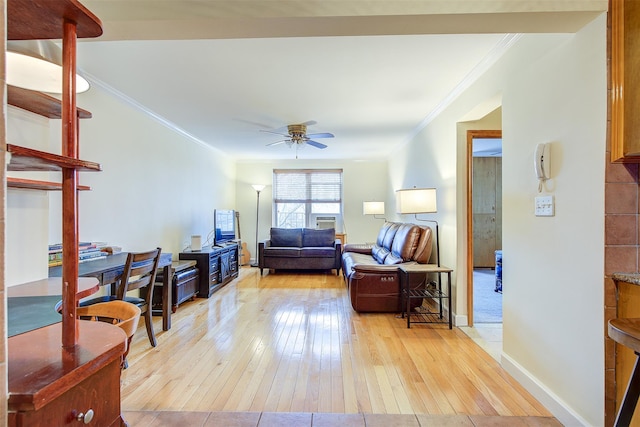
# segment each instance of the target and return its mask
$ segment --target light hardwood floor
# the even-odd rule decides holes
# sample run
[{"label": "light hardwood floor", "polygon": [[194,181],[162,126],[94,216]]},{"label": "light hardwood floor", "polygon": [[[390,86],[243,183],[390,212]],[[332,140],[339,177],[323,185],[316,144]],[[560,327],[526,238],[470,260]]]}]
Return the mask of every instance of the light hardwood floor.
[{"label": "light hardwood floor", "polygon": [[495,360],[457,328],[449,330],[446,325],[414,325],[407,330],[406,321],[393,314],[358,314],[351,309],[342,276],[327,274],[303,274],[281,273],[259,277],[258,269],[242,268],[240,277],[207,299],[198,299],[181,305],[173,317],[172,330],[162,333],[160,317],[153,319],[159,345],[155,348],[150,347],[142,321],[134,337],[128,360],[129,364],[122,377],[122,411],[230,411],[328,413],[466,415],[551,417],[550,413],[501,368]]}]

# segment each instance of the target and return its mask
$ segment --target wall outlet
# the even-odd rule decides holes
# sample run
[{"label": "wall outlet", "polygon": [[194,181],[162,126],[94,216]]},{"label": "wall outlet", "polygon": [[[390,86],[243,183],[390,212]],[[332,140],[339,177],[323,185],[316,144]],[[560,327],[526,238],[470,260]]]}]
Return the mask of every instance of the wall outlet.
[{"label": "wall outlet", "polygon": [[554,216],[554,200],[553,196],[536,196],[535,199],[535,216]]}]

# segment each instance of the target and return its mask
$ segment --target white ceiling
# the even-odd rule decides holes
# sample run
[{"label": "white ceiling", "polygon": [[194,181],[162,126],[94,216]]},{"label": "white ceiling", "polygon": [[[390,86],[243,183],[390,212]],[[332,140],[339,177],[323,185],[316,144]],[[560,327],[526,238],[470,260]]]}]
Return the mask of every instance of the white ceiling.
[{"label": "white ceiling", "polygon": [[511,33],[527,31],[575,32],[606,8],[606,1],[452,0],[381,1],[345,0],[238,1],[234,0],[182,1],[178,0],[87,0],[82,2],[103,21],[104,35],[94,41],[82,41],[78,46],[78,66],[92,84],[106,88],[195,140],[208,144],[239,160],[295,158],[296,151],[285,144],[265,147],[281,137],[259,131],[312,120],[317,121],[307,132],[332,132],[336,138],[318,140],[329,146],[323,150],[306,146],[297,151],[300,159],[360,159],[385,157],[419,130],[430,116],[505,51],[516,37]]}]

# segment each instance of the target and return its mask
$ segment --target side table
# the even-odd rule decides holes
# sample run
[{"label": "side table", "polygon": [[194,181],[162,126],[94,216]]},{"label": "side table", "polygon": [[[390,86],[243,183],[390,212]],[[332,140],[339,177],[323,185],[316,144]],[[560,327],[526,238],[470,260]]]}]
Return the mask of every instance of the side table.
[{"label": "side table", "polygon": [[[415,323],[440,323],[443,318],[443,300],[448,300],[448,319],[449,329],[452,329],[452,306],[451,291],[452,283],[451,274],[453,270],[447,267],[430,264],[408,264],[399,266],[400,271],[403,306],[406,311],[402,317],[406,314],[407,320],[407,327],[410,328],[412,316],[419,319],[412,322]],[[411,312],[410,305],[411,299],[418,299],[416,298],[437,300],[439,307],[439,312],[430,311],[424,312]],[[409,283],[412,283],[411,277],[417,275],[421,276],[421,286],[411,288]],[[427,278],[430,273],[438,273],[438,280],[435,286],[428,283]],[[441,277],[442,273],[447,273],[447,292],[442,292]]]},{"label": "side table", "polygon": [[[181,260],[177,261],[172,261],[171,266],[169,271],[171,276],[167,282],[171,285],[171,289],[172,303],[171,312],[175,313],[177,309],[178,305],[188,300],[193,300],[198,292],[199,272],[196,266],[196,261],[192,260]],[[157,271],[154,289],[153,304],[153,314],[158,315],[162,314],[162,300],[163,286],[165,282],[164,277],[164,268]]]}]

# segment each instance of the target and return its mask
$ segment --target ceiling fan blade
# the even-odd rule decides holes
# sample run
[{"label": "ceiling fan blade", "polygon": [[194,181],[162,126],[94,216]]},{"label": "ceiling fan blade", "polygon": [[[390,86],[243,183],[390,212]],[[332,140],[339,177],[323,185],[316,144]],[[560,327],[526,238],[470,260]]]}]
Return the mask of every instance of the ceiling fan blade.
[{"label": "ceiling fan blade", "polygon": [[307,140],[306,143],[317,148],[322,149],[327,148],[327,145],[320,143],[316,141],[311,140]]},{"label": "ceiling fan blade", "polygon": [[310,138],[333,138],[334,136],[333,134],[326,132],[324,133],[319,133],[307,134],[306,136]]},{"label": "ceiling fan blade", "polygon": [[280,140],[282,141],[278,141],[271,143],[270,143],[266,145],[267,147],[272,146],[278,145],[286,142],[290,142],[290,140]]},{"label": "ceiling fan blade", "polygon": [[303,123],[301,123],[299,124],[309,126],[317,124],[317,122],[313,120],[309,120],[311,121],[307,121]]},{"label": "ceiling fan blade", "polygon": [[266,133],[279,135],[282,136],[288,137],[290,135],[287,133],[282,133],[270,130],[261,129],[258,131]]},{"label": "ceiling fan blade", "polygon": [[271,129],[272,127],[263,123],[262,123],[255,121],[248,120],[240,118],[233,118],[234,121],[236,121],[248,124],[254,126],[263,128],[267,129]]}]

